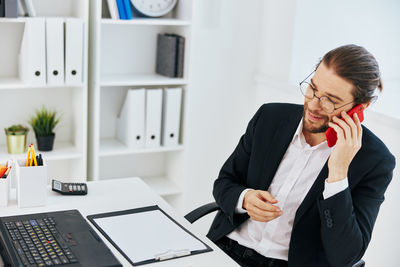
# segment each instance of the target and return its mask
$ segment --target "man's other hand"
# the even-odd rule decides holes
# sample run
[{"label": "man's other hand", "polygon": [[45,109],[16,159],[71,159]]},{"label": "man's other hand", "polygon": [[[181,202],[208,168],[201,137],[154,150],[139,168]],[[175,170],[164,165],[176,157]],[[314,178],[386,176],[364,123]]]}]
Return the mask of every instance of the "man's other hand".
[{"label": "man's other hand", "polygon": [[268,191],[256,190],[249,190],[244,197],[242,206],[247,212],[251,219],[262,222],[267,222],[272,220],[282,215],[282,211],[279,207],[272,205],[278,202]]}]

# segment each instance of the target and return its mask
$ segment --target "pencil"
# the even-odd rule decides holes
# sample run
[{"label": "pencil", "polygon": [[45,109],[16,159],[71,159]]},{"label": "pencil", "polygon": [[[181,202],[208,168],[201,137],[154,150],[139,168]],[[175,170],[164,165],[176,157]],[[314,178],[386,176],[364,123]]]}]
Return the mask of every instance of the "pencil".
[{"label": "pencil", "polygon": [[12,166],[10,165],[5,173],[5,174],[7,177],[10,172]]},{"label": "pencil", "polygon": [[[33,144],[32,147],[32,151],[31,158],[33,158],[33,161],[36,167],[38,165],[37,162],[35,152]],[[32,159],[31,161],[31,167],[32,165]]]},{"label": "pencil", "polygon": [[31,147],[32,143],[30,146],[29,144],[28,151],[26,162],[26,166],[29,166],[29,161],[30,157]]}]

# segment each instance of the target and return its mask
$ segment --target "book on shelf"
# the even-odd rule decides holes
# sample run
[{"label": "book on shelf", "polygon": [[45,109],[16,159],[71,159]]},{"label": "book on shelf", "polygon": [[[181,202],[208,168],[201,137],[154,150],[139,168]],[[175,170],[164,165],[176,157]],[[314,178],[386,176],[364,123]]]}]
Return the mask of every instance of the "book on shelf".
[{"label": "book on shelf", "polygon": [[4,4],[5,6],[4,1],[6,0],[0,0],[0,17],[4,17]]},{"label": "book on shelf", "polygon": [[117,7],[120,19],[124,19],[129,20],[133,18],[132,15],[132,11],[130,3],[130,0],[116,0]]},{"label": "book on shelf", "polygon": [[33,4],[32,0],[21,0],[22,3],[23,1],[23,5],[25,9],[25,10],[29,17],[35,17],[36,15],[36,11]]},{"label": "book on shelf", "polygon": [[156,73],[169,77],[178,78],[183,78],[184,60],[185,38],[179,35],[175,34],[158,34],[157,41],[156,71]]},{"label": "book on shelf", "polygon": [[18,16],[23,17],[27,17],[28,15],[27,9],[25,3],[25,1],[23,0],[18,0]]},{"label": "book on shelf", "polygon": [[108,5],[103,5],[102,12],[102,17],[105,18],[110,18],[116,20],[120,19],[119,12],[118,14],[118,9],[116,0],[106,0],[107,4]]},{"label": "book on shelf", "polygon": [[3,0],[4,10],[4,17],[11,18],[17,18],[18,16],[18,1],[16,0]]},{"label": "book on shelf", "polygon": [[36,15],[32,0],[0,0],[0,17],[15,18],[19,17],[17,16],[24,17],[28,16],[31,17],[35,17]]}]

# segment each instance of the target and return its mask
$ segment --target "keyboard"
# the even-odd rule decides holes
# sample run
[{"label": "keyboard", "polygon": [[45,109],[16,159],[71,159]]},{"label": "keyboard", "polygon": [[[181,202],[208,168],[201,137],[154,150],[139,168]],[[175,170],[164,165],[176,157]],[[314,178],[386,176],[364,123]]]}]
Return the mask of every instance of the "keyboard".
[{"label": "keyboard", "polygon": [[11,238],[14,247],[22,263],[27,266],[54,266],[64,264],[77,263],[78,261],[65,240],[73,238],[67,235],[63,238],[56,228],[56,224],[53,217],[48,217],[46,218],[25,220],[21,221],[12,221],[4,222],[4,225]]}]

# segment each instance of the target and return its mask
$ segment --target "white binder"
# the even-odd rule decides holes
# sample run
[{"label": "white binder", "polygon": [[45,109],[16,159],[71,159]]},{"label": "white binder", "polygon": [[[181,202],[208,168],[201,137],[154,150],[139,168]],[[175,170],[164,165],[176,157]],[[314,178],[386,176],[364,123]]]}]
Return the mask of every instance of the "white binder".
[{"label": "white binder", "polygon": [[27,12],[29,17],[36,17],[36,11],[33,4],[32,0],[24,0],[25,5],[26,9]]},{"label": "white binder", "polygon": [[149,148],[161,147],[160,140],[161,130],[162,108],[162,89],[150,89],[146,91],[146,136],[145,147]]},{"label": "white binder", "polygon": [[24,1],[22,0],[18,0],[18,16],[23,17],[27,16],[28,14],[26,10],[26,6]]},{"label": "white binder", "polygon": [[116,0],[107,0],[108,7],[111,18],[112,19],[120,19],[118,10]]},{"label": "white binder", "polygon": [[67,18],[65,22],[65,83],[69,85],[81,85],[83,81],[83,43],[83,20],[76,18]]},{"label": "white binder", "polygon": [[117,134],[118,138],[130,148],[143,148],[145,145],[145,101],[146,93],[145,89],[129,89],[126,98],[121,110],[117,123]]},{"label": "white binder", "polygon": [[41,86],[46,85],[46,61],[45,38],[45,18],[31,18],[28,20],[26,20],[19,56],[19,75],[22,81],[30,85]]},{"label": "white binder", "polygon": [[64,84],[64,20],[61,18],[46,18],[46,50],[47,72],[47,85],[60,85]]},{"label": "white binder", "polygon": [[182,88],[164,88],[163,105],[163,109],[162,132],[162,146],[177,146],[179,142],[180,125],[181,109],[182,92]]}]

